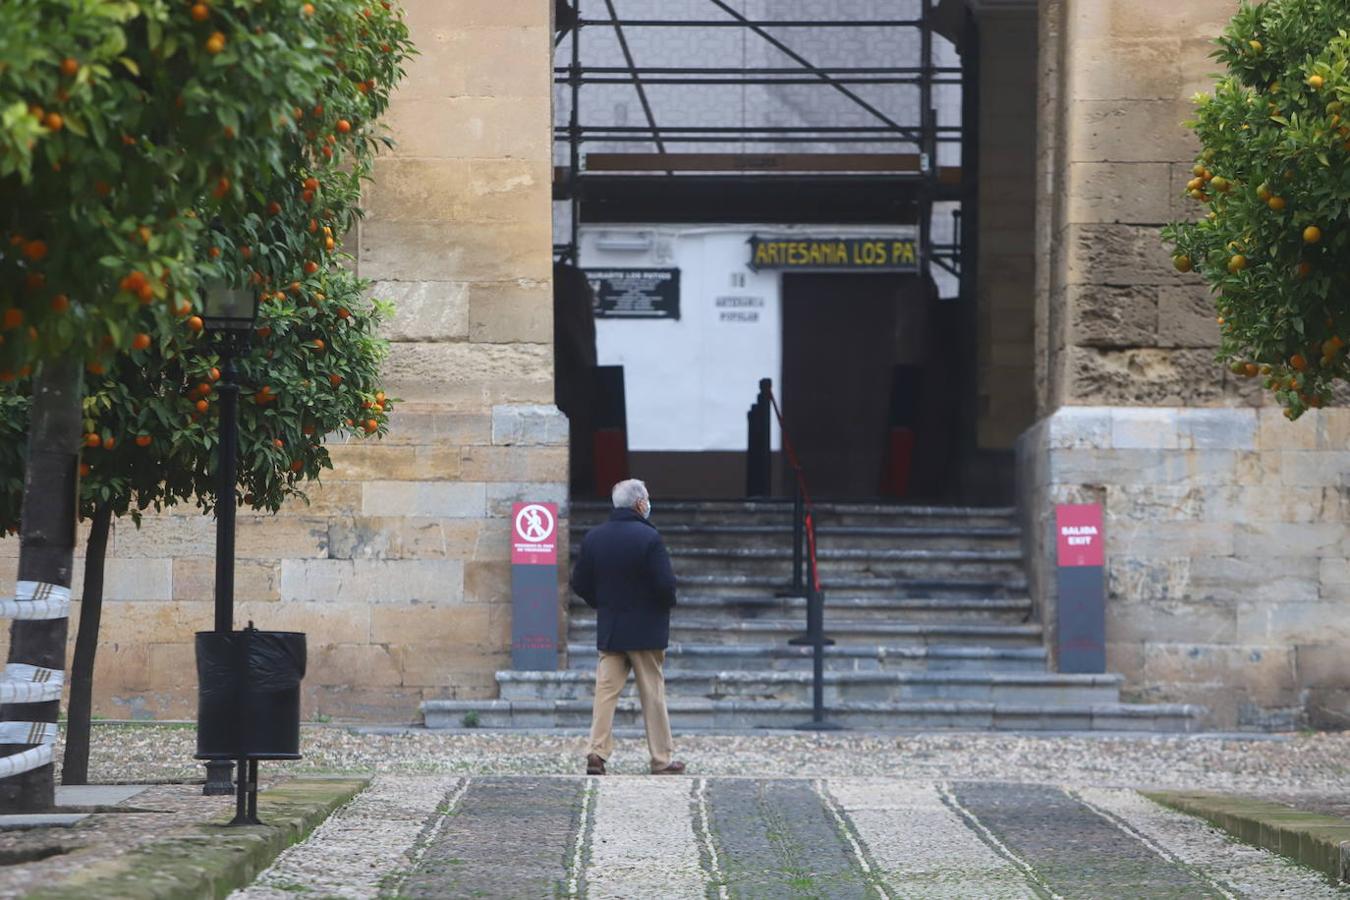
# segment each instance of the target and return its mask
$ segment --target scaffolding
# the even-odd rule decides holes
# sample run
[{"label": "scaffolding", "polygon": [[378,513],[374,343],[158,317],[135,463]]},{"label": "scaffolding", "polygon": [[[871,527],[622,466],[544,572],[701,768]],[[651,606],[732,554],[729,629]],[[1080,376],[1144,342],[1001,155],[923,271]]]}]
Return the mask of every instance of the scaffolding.
[{"label": "scaffolding", "polygon": [[[554,198],[566,204],[570,228],[554,249],[559,260],[576,262],[579,230],[587,207],[641,208],[644,215],[660,219],[662,202],[707,194],[714,209],[724,197],[796,198],[804,205],[833,191],[878,223],[917,224],[922,276],[934,265],[958,279],[966,295],[962,248],[972,233],[969,213],[963,223],[962,210],[973,210],[972,65],[941,65],[936,54],[940,24],[931,0],[872,0],[869,6],[913,13],[893,18],[754,16],[745,8],[793,5],[731,0],[688,0],[671,12],[692,11],[690,17],[624,17],[619,7],[668,8],[638,0],[558,0],[556,46],[567,63],[555,65],[555,83],[561,91],[555,130]],[[749,122],[716,123],[663,121],[652,95],[658,91],[703,91],[718,87],[829,92],[832,102],[846,105],[857,121],[840,124]],[[710,65],[645,65],[634,44],[658,40],[706,46],[731,29],[747,44],[758,41],[772,64]],[[892,34],[902,46],[917,46],[917,58],[897,59],[893,65],[846,65],[813,61],[802,46],[806,37],[827,33],[845,48]],[[615,85],[634,92],[643,117],[640,125],[604,120],[587,101],[589,92]],[[960,92],[960,112],[955,122],[940,122],[934,94],[947,86]],[[935,204],[951,207],[947,240],[935,240]],[[860,6],[840,2],[828,8],[857,11]],[[907,102],[892,102],[902,91]]]}]

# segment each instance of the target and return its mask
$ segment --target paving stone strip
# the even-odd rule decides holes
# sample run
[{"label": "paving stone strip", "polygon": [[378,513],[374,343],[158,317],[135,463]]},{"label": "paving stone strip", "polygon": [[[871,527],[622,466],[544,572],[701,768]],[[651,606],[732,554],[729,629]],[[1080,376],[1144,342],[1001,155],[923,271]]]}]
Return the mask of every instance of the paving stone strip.
[{"label": "paving stone strip", "polygon": [[1186,868],[1159,856],[1155,851],[1058,788],[1040,785],[957,783],[950,789],[957,803],[993,834],[1007,850],[1033,869],[1037,878],[1057,896],[1070,900],[1114,896],[1143,896],[1153,898],[1219,898],[1225,894]]},{"label": "paving stone strip", "polygon": [[680,778],[608,776],[598,780],[595,798],[594,822],[585,877],[587,896],[596,900],[603,898],[662,898],[666,900],[706,897],[710,878],[703,868],[694,822],[696,779]]},{"label": "paving stone strip", "polygon": [[857,898],[870,896],[867,877],[855,863],[830,811],[807,780],[714,779],[709,782],[710,831],[721,862],[730,897],[761,898],[828,897]]},{"label": "paving stone strip", "polygon": [[301,893],[338,898],[367,898],[375,896],[413,862],[411,854],[428,822],[438,820],[437,812],[445,806],[447,796],[463,781],[452,777],[424,778],[390,776],[381,778],[329,818],[306,841],[285,851],[250,887],[233,892],[229,900],[277,900]]},{"label": "paving stone strip", "polygon": [[1234,894],[1252,898],[1295,897],[1311,900],[1346,896],[1345,892],[1330,884],[1316,873],[1265,850],[1235,841],[1223,832],[1192,817],[1163,807],[1131,790],[1084,788],[1074,792],[1086,803],[1117,818],[1158,846]]},{"label": "paving stone strip", "polygon": [[449,812],[439,833],[431,836],[419,861],[397,889],[399,898],[550,897],[566,893],[574,835],[579,825],[585,786],[583,779],[501,777],[471,780],[455,808]]},{"label": "paving stone strip", "polygon": [[828,789],[843,809],[878,870],[879,877],[894,896],[918,900],[979,897],[989,900],[1011,900],[1036,896],[1021,870],[991,848],[944,802],[936,785],[878,778],[861,779],[836,779],[828,782]]},{"label": "paving stone strip", "polygon": [[[22,896],[39,900],[121,900],[175,900],[179,898],[223,896],[236,887],[246,885],[286,848],[302,839],[369,784],[366,778],[300,780],[284,783],[260,792],[258,815],[264,825],[233,828],[223,827],[228,815],[210,825],[196,824],[155,834],[129,851],[87,860],[78,870],[57,882],[23,892]],[[130,812],[105,814],[135,822],[138,817],[155,814]],[[221,809],[222,804],[208,802],[207,806]],[[92,816],[90,822],[105,816]]]}]

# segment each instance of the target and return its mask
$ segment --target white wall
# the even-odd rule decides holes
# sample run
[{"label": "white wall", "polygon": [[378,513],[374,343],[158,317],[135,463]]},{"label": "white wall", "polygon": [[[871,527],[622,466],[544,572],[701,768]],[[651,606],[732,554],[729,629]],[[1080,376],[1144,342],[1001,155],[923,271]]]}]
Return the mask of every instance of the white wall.
[{"label": "white wall", "polygon": [[[744,450],[746,446],[746,413],[755,398],[760,378],[771,377],[777,391],[781,383],[781,273],[750,271],[750,236],[805,234],[819,237],[880,236],[913,237],[913,227],[781,226],[609,226],[595,225],[582,227],[580,261],[582,269],[623,268],[679,268],[681,319],[596,320],[599,364],[625,366],[629,447],[638,451]],[[638,244],[635,238],[647,240],[648,250],[601,250],[598,245],[615,239]],[[761,307],[718,306],[719,298],[761,299]],[[757,321],[736,321],[723,314],[757,312]],[[779,448],[779,436],[774,426],[773,447]]]}]

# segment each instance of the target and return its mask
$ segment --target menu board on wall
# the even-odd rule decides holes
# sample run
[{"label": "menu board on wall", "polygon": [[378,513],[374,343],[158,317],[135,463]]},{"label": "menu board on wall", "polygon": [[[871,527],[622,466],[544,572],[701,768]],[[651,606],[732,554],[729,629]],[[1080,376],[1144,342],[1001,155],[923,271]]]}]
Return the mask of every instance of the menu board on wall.
[{"label": "menu board on wall", "polygon": [[655,269],[617,268],[586,270],[595,298],[595,317],[601,319],[680,319],[680,269]]}]

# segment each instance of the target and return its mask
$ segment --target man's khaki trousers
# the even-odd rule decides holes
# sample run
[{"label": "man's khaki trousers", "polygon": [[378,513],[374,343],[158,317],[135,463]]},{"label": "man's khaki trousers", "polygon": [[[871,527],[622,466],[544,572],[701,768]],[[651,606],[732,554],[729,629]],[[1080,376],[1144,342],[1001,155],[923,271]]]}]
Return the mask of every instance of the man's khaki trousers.
[{"label": "man's khaki trousers", "polygon": [[653,770],[662,769],[670,764],[674,749],[666,704],[663,673],[664,649],[620,652],[601,651],[597,668],[595,695],[589,753],[608,761],[613,751],[613,719],[618,699],[626,683],[630,669],[634,672],[642,710]]}]

